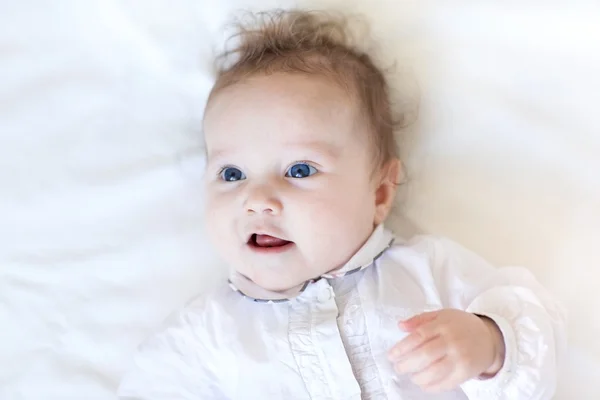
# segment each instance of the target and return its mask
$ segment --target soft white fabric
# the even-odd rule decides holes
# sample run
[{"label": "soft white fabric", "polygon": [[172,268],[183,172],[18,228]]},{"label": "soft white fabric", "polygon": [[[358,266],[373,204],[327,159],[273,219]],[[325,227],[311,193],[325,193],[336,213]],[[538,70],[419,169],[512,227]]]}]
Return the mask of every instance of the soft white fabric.
[{"label": "soft white fabric", "polygon": [[[219,30],[233,10],[242,7],[264,8],[295,3],[364,13],[373,27],[379,50],[391,61],[419,51],[419,81],[422,91],[421,129],[402,142],[410,179],[401,211],[419,231],[446,235],[498,265],[524,265],[569,308],[569,351],[561,369],[557,400],[600,400],[600,297],[598,291],[600,256],[600,113],[596,112],[600,101],[600,7],[597,0],[314,0],[310,1],[246,0],[62,0],[58,1],[0,0],[0,400],[111,400],[138,344],[172,312],[225,274],[203,236],[200,131],[201,111],[212,81],[210,60],[224,37]],[[397,231],[412,230],[406,220],[394,219],[391,226]]]},{"label": "soft white fabric", "polygon": [[[556,387],[557,353],[564,349],[564,316],[561,309],[539,285],[527,270],[515,268],[495,269],[479,257],[448,240],[423,236],[390,248],[378,259],[378,253],[390,243],[378,228],[354,258],[376,259],[370,266],[351,274],[321,279],[308,285],[304,292],[286,302],[256,302],[227,287],[196,300],[171,320],[164,329],[142,345],[131,371],[126,375],[119,392],[120,397],[127,399],[179,400],[204,399],[345,399],[349,400],[406,399],[536,400],[551,399]],[[407,335],[398,328],[398,322],[425,311],[439,310],[443,308],[456,308],[494,319],[502,331],[507,349],[504,367],[495,377],[487,380],[472,379],[453,392],[433,395],[424,393],[405,376],[397,376],[386,355],[390,348]]]}]

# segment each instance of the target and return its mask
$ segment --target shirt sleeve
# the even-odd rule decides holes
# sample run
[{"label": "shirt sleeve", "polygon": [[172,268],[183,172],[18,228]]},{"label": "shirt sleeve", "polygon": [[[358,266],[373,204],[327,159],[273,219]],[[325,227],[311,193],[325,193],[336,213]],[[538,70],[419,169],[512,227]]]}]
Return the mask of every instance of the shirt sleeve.
[{"label": "shirt sleeve", "polygon": [[228,398],[219,390],[219,379],[210,368],[210,352],[206,343],[199,334],[198,317],[189,312],[183,312],[169,319],[166,329],[152,336],[140,346],[133,360],[132,366],[121,381],[118,391],[118,399],[125,400],[201,400],[207,399],[224,400]]},{"label": "shirt sleeve", "polygon": [[498,400],[521,399],[541,400],[552,399],[556,389],[558,358],[564,353],[566,346],[565,323],[565,312],[544,287],[538,283],[531,272],[523,268],[509,267],[495,268],[477,255],[446,239],[435,239],[427,245],[432,255],[432,274],[444,307],[459,309],[492,319],[499,327],[504,337],[506,352],[504,365],[497,375],[489,379],[473,379],[464,383],[461,387],[470,400]]}]

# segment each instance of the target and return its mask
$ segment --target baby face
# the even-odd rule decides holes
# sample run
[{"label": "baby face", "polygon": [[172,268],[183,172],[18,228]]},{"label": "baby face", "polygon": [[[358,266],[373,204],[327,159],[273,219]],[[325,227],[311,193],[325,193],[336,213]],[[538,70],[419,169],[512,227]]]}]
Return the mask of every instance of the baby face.
[{"label": "baby face", "polygon": [[297,74],[277,74],[255,77],[226,88],[213,98],[205,114],[204,129],[207,152],[206,188],[207,192],[206,219],[210,237],[222,257],[239,272],[264,288],[275,291],[288,289],[344,265],[364,243],[372,232],[375,222],[376,186],[372,179],[373,157],[366,130],[358,115],[356,105],[342,89],[322,78]]}]

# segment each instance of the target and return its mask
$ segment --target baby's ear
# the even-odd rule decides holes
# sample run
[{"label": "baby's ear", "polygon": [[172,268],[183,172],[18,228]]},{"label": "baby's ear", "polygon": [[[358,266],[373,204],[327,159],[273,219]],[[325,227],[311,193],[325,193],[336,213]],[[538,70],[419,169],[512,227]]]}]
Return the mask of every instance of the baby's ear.
[{"label": "baby's ear", "polygon": [[403,172],[402,165],[399,159],[394,158],[386,163],[381,169],[375,194],[375,211],[374,224],[377,225],[381,224],[387,217],[392,207],[396,193],[398,184],[400,183],[403,176]]}]

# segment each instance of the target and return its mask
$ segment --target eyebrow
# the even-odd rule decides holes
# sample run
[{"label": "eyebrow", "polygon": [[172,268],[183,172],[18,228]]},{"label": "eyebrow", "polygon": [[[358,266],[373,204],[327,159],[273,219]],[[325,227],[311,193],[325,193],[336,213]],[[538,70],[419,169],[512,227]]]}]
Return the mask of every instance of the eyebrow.
[{"label": "eyebrow", "polygon": [[[301,152],[305,152],[309,154],[314,153],[322,153],[333,159],[338,158],[342,151],[342,147],[320,141],[314,141],[312,142],[292,142],[284,143],[284,146]],[[212,161],[227,157],[230,153],[230,149],[224,149],[222,150],[218,150],[211,152],[207,152],[208,159]]]},{"label": "eyebrow", "polygon": [[341,147],[328,143],[321,141],[313,141],[311,142],[292,142],[284,143],[285,146],[291,148],[296,149],[310,153],[313,152],[317,152],[326,154],[326,156],[333,158],[337,158],[342,151]]}]

